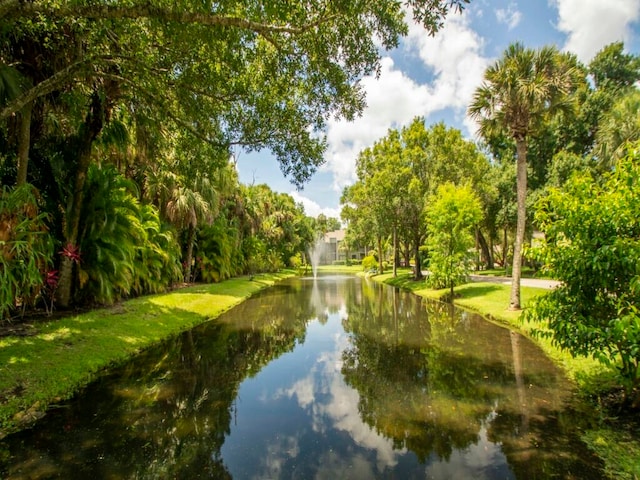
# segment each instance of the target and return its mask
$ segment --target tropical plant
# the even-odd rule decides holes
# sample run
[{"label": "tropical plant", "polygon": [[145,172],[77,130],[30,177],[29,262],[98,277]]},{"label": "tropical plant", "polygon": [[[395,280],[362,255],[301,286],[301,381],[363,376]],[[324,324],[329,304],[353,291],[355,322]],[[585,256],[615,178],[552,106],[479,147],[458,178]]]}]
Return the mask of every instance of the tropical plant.
[{"label": "tropical plant", "polygon": [[137,294],[161,292],[182,278],[181,257],[180,246],[177,240],[175,232],[170,226],[161,222],[157,209],[151,205],[141,205],[139,210],[140,216],[139,220],[144,233],[144,241],[138,245],[135,260],[134,282],[132,288],[132,292]]},{"label": "tropical plant", "polygon": [[561,53],[554,47],[546,47],[536,50],[525,48],[520,42],[509,46],[500,59],[486,70],[483,83],[476,91],[468,111],[471,117],[480,121],[480,134],[487,139],[506,131],[516,144],[517,196],[517,221],[513,260],[512,284],[510,302],[510,309],[520,309],[520,282],[526,218],[527,172],[527,148],[528,138],[535,133],[541,123],[552,112],[572,107],[570,93],[576,84],[580,72],[576,67],[575,58]]},{"label": "tropical plant", "polygon": [[86,184],[85,200],[81,213],[81,223],[83,227],[80,233],[76,259],[78,269],[76,298],[108,304],[130,294],[135,285],[148,284],[151,280],[136,279],[137,261],[140,246],[147,240],[147,233],[141,221],[140,204],[134,195],[135,185],[120,175],[113,166],[100,168],[92,164],[89,169]]},{"label": "tropical plant", "polygon": [[39,212],[37,192],[30,183],[11,189],[5,186],[0,191],[0,322],[19,306],[33,306],[38,298],[52,262],[53,242],[46,226],[47,215]]},{"label": "tropical plant", "polygon": [[619,374],[628,396],[636,407],[640,406],[640,219],[637,214],[640,210],[640,143],[636,143],[629,156],[618,163],[615,170],[605,174],[601,181],[588,173],[574,176],[563,189],[554,188],[541,200],[535,217],[546,235],[544,242],[532,252],[544,263],[549,274],[561,282],[559,287],[534,301],[525,313],[526,318],[542,321],[550,329],[542,328],[538,334],[551,337],[556,344],[567,349],[574,355],[591,355],[607,365],[619,365]]},{"label": "tropical plant", "polygon": [[204,282],[218,282],[226,279],[241,272],[243,266],[243,262],[238,262],[234,253],[238,250],[238,231],[234,228],[228,225],[225,217],[218,217],[214,223],[201,229],[199,233],[198,245],[196,255],[197,259],[196,264],[199,269],[199,274]]}]

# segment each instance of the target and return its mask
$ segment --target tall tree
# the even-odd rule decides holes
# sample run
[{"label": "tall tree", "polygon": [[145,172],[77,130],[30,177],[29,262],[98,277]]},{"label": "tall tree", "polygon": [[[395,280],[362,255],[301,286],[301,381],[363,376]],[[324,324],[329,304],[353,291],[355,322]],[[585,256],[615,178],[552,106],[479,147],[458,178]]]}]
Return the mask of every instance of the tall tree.
[{"label": "tall tree", "polygon": [[[355,2],[291,2],[287,0],[239,2],[228,0],[218,2],[187,0],[178,3],[161,0],[51,2],[7,0],[0,2],[0,78],[9,65],[25,77],[27,86],[0,101],[0,122],[22,112],[24,128],[21,166],[26,165],[27,144],[37,142],[37,135],[27,139],[28,122],[40,126],[49,112],[41,107],[45,99],[51,101],[51,110],[65,108],[64,133],[56,145],[74,145],[60,166],[71,192],[59,201],[65,212],[63,239],[68,251],[77,249],[80,215],[88,169],[93,157],[93,146],[118,104],[126,105],[152,123],[188,133],[226,153],[235,144],[248,149],[272,148],[283,172],[300,186],[322,162],[326,141],[320,134],[330,117],[354,118],[366,104],[358,79],[379,69],[380,47],[393,48],[408,31],[401,3],[394,0]],[[468,0],[408,0],[406,4],[430,33],[438,29],[450,8],[461,8]],[[61,261],[60,304],[64,306],[70,298],[73,264],[66,255]]]},{"label": "tall tree", "polygon": [[517,196],[517,221],[513,260],[512,284],[509,309],[521,309],[520,294],[520,285],[522,258],[522,249],[524,241],[526,217],[527,173],[527,143],[530,136],[535,134],[541,123],[551,112],[570,107],[569,94],[574,87],[578,73],[570,56],[561,53],[554,47],[547,46],[537,50],[528,49],[518,42],[509,46],[500,59],[486,70],[483,83],[476,91],[469,109],[469,114],[480,122],[480,134],[487,139],[501,130],[506,130],[516,144]]}]

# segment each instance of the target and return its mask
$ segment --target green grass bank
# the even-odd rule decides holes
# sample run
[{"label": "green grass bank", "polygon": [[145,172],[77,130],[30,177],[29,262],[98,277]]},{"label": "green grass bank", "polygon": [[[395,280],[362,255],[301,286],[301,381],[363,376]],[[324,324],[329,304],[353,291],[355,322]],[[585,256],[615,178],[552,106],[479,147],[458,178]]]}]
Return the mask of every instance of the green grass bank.
[{"label": "green grass bank", "polygon": [[218,316],[257,292],[293,275],[290,270],[276,274],[266,274],[232,279],[216,284],[194,285],[167,293],[128,300],[114,306],[58,319],[35,322],[26,335],[0,337],[0,438],[27,426],[44,415],[50,405],[70,397],[110,367],[120,364],[149,347]]},{"label": "green grass bank", "polygon": [[[521,321],[521,311],[508,311],[510,286],[501,284],[486,282],[473,282],[456,287],[454,303],[459,306],[478,313],[495,322],[506,326],[521,333],[531,339],[552,359],[564,370],[569,380],[574,383],[579,394],[598,408],[601,419],[598,424],[583,432],[582,439],[604,462],[606,474],[613,479],[636,480],[640,479],[640,436],[633,426],[625,423],[624,419],[617,417],[616,412],[609,412],[600,402],[601,396],[606,394],[615,384],[612,371],[594,359],[582,357],[573,358],[568,352],[559,349],[548,339],[539,338],[532,335],[533,330],[544,328],[539,324]],[[400,269],[396,278],[390,273],[373,276],[374,280],[405,289],[425,298],[441,300],[449,294],[449,289],[436,290],[428,288],[423,281],[414,281],[407,269]],[[534,297],[547,293],[545,289],[522,286],[520,292],[524,309]]]}]

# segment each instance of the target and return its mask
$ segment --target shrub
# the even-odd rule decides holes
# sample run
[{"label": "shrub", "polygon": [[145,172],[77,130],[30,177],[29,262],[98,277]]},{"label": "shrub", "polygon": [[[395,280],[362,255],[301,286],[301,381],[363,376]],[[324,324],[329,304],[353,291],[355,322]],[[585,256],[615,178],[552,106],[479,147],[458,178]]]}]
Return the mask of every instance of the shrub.
[{"label": "shrub", "polygon": [[369,255],[365,257],[364,257],[362,261],[362,266],[364,271],[369,271],[377,268],[377,264],[378,264],[376,257],[373,255]]},{"label": "shrub", "polygon": [[636,150],[625,160],[618,163],[615,170],[596,180],[588,174],[573,177],[563,190],[554,189],[539,203],[536,218],[547,236],[540,247],[533,249],[536,258],[543,261],[552,277],[562,281],[560,286],[537,300],[525,313],[527,317],[547,322],[550,329],[538,332],[541,336],[551,336],[555,344],[570,351],[574,355],[591,355],[607,365],[617,365],[621,381],[630,397],[635,395],[634,404],[640,407],[640,216],[640,150]]}]

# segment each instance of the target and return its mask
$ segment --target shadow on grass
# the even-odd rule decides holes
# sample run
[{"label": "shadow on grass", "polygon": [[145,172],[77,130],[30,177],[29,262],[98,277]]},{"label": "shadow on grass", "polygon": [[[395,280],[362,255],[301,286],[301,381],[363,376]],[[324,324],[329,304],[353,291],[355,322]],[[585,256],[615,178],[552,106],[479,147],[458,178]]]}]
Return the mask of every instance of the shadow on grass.
[{"label": "shadow on grass", "polygon": [[418,290],[426,288],[425,279],[415,280],[411,274],[407,273],[408,274],[401,274],[394,278],[393,277],[385,279],[384,283],[396,287],[412,291]]}]

